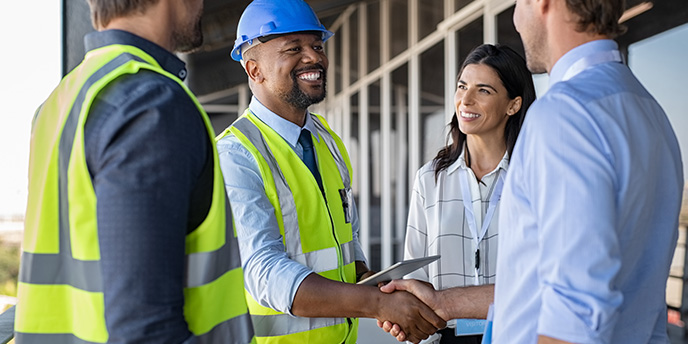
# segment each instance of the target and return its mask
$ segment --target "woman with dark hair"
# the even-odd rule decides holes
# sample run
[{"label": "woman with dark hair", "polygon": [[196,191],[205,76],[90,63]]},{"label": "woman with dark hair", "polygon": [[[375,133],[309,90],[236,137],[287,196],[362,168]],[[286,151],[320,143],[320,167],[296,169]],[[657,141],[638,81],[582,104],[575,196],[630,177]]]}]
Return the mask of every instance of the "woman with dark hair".
[{"label": "woman with dark hair", "polygon": [[[493,284],[495,280],[498,225],[498,204],[509,161],[527,110],[535,98],[534,85],[524,59],[508,46],[484,44],[475,48],[464,61],[459,74],[455,96],[455,114],[452,118],[446,146],[439,151],[436,157],[417,171],[411,201],[405,244],[405,260],[440,254],[439,260],[407,276],[430,283],[437,290],[460,286]],[[481,335],[455,336],[452,322],[448,322],[449,326],[431,337],[423,343],[480,343]]]}]

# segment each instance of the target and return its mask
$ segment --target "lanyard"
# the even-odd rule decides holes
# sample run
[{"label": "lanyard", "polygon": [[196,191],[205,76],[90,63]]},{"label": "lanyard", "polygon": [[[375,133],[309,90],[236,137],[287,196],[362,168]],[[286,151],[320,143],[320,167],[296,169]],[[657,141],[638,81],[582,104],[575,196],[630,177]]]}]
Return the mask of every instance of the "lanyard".
[{"label": "lanyard", "polygon": [[566,81],[591,66],[607,62],[622,62],[621,53],[617,50],[608,50],[604,51],[598,52],[580,59],[568,68],[561,81]]},{"label": "lanyard", "polygon": [[499,169],[493,192],[489,200],[488,209],[482,224],[481,232],[478,234],[478,228],[473,209],[472,200],[469,183],[469,175],[466,169],[460,168],[459,171],[462,190],[463,201],[466,217],[466,221],[469,227],[475,246],[475,262],[474,281],[475,285],[479,285],[479,278],[480,256],[479,244],[486,234],[492,219],[503,189],[504,179],[503,175]]}]

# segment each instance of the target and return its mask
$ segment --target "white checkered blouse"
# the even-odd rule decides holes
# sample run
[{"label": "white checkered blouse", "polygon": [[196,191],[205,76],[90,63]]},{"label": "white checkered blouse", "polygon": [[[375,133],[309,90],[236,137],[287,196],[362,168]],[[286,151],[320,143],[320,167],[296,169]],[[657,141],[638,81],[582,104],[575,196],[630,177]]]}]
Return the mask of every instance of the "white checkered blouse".
[{"label": "white checkered blouse", "polygon": [[[432,283],[436,290],[445,289],[453,287],[474,285],[475,245],[470,229],[464,217],[465,213],[463,202],[459,169],[466,169],[468,173],[474,212],[478,227],[481,228],[483,219],[487,211],[490,198],[499,175],[507,171],[509,158],[507,152],[495,169],[483,177],[479,184],[471,169],[466,167],[463,152],[455,163],[439,173],[436,183],[432,162],[427,163],[417,171],[411,198],[406,234],[404,259],[409,259],[440,254],[441,259],[410,274],[405,278],[414,278]],[[499,204],[486,233],[479,245],[480,253],[480,263],[479,284],[494,284],[495,278],[497,255],[497,245]]]}]

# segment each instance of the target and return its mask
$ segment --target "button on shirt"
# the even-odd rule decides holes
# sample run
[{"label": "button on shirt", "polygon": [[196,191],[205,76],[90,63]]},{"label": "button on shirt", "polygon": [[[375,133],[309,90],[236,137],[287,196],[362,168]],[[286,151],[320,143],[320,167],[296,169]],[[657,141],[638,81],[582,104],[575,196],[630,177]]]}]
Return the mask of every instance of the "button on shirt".
[{"label": "button on shirt", "polygon": [[512,157],[501,204],[498,266],[495,294],[494,343],[536,343],[538,334],[577,343],[667,343],[665,289],[669,268],[677,238],[678,218],[684,179],[677,140],[664,111],[621,61],[598,59],[617,50],[616,42],[609,40],[598,40],[576,47],[557,61],[550,74],[550,90],[530,107]]},{"label": "button on shirt", "polygon": [[[465,165],[464,153],[461,153],[457,161],[444,170],[440,172],[435,183],[435,173],[432,161],[426,164],[417,171],[412,194],[407,226],[404,259],[409,259],[440,254],[441,259],[413,272],[406,277],[430,282],[438,290],[454,287],[475,285],[474,277],[475,265],[475,245],[472,234],[466,221],[459,169],[465,170],[469,177],[470,194],[474,197],[471,201],[478,226],[481,226],[499,175],[506,172],[509,160],[507,152],[495,169],[483,177],[480,184],[471,169]],[[480,252],[479,284],[491,284],[495,282],[497,255],[498,217],[499,207],[498,205],[484,237],[479,244]]]},{"label": "button on shirt", "polygon": [[[258,165],[255,159],[234,135],[228,135],[216,143],[234,218],[245,277],[246,288],[253,298],[262,305],[291,315],[291,306],[297,290],[302,281],[313,271],[307,267],[289,258],[283,243],[273,206],[266,195]],[[302,128],[272,112],[253,97],[249,109],[254,115],[277,132],[294,150],[303,161],[303,147],[298,142],[302,129],[306,129],[313,133],[318,133],[310,115],[306,116],[304,127]],[[355,204],[352,222],[353,239],[356,261],[366,261],[358,239],[359,222]],[[319,135],[313,135],[313,140],[320,140]]]}]

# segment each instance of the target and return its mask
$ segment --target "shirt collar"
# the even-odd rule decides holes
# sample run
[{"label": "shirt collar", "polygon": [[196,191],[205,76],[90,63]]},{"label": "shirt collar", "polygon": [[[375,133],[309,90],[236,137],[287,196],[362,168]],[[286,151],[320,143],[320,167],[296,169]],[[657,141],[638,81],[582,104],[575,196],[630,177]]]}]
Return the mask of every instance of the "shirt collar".
[{"label": "shirt collar", "polygon": [[566,73],[571,66],[580,60],[597,53],[607,51],[618,50],[618,46],[615,41],[608,39],[603,39],[601,40],[597,40],[585,43],[572,49],[565,54],[556,62],[551,71],[549,77],[549,83],[550,87],[556,83],[563,80]]},{"label": "shirt collar", "polygon": [[311,115],[306,116],[305,125],[301,127],[276,114],[263,105],[255,96],[253,96],[249,105],[250,111],[263,122],[274,130],[293,147],[295,148],[302,130],[302,129],[306,129],[310,131],[319,143],[319,137],[317,133],[317,129]]},{"label": "shirt collar", "polygon": [[163,69],[176,76],[183,81],[187,75],[187,70],[184,62],[177,57],[177,56],[156,44],[143,38],[128,32],[120,30],[106,30],[104,31],[98,31],[87,34],[84,39],[86,51],[90,51],[110,45],[119,44],[133,46],[140,49],[154,58]]},{"label": "shirt collar", "polygon": [[[447,168],[447,175],[452,174],[460,168],[464,169],[468,169],[468,168],[465,162],[465,150],[462,150],[461,154],[455,162]],[[486,176],[490,175],[501,169],[507,172],[509,161],[509,155],[507,150],[504,155],[502,159],[494,170],[487,174]]]}]

